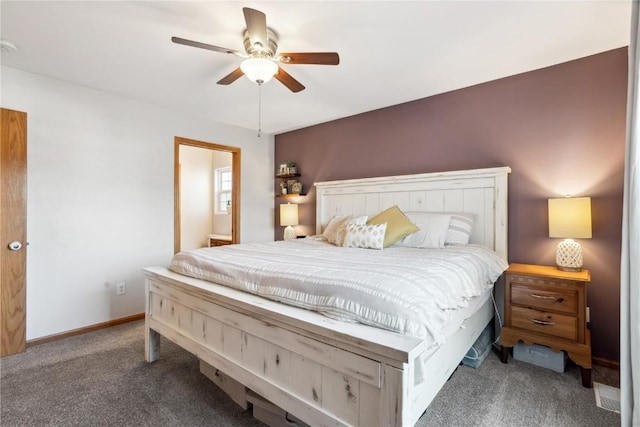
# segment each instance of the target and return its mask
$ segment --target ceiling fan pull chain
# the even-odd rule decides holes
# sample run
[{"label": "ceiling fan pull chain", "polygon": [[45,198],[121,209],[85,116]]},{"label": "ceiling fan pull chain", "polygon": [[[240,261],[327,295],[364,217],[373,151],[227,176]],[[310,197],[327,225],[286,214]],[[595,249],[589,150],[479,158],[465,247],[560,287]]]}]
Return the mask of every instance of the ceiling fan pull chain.
[{"label": "ceiling fan pull chain", "polygon": [[258,137],[261,137],[261,86],[262,86],[259,82],[258,84],[259,93],[258,112]]}]

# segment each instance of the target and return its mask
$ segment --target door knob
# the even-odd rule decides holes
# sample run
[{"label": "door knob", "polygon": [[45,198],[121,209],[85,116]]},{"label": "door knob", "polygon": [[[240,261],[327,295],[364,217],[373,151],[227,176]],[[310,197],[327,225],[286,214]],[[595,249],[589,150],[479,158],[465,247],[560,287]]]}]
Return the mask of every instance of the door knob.
[{"label": "door knob", "polygon": [[18,241],[14,241],[10,243],[9,244],[8,246],[10,250],[16,251],[21,249],[22,247],[22,243]]}]

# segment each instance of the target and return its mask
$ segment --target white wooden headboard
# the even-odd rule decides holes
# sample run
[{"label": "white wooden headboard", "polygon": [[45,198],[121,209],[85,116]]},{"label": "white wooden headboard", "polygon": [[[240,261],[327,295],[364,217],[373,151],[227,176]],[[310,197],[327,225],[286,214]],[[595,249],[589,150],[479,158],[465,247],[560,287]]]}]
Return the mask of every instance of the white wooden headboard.
[{"label": "white wooden headboard", "polygon": [[430,173],[321,182],[315,183],[317,196],[316,205],[316,231],[319,235],[334,215],[367,215],[372,216],[389,207],[396,205],[403,211],[457,212],[473,213],[477,215],[471,238],[471,243],[478,243],[492,248],[507,259],[507,222],[508,218],[507,203],[507,177],[511,171],[509,167],[494,168]]}]

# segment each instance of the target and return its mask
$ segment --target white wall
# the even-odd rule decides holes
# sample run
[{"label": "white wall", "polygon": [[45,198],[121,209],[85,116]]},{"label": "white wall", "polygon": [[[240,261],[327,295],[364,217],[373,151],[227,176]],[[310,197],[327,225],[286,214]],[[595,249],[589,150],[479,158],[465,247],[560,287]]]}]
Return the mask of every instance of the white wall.
[{"label": "white wall", "polygon": [[214,196],[213,179],[213,151],[205,148],[180,145],[180,174],[181,232],[180,250],[186,250],[207,247],[207,235],[212,233],[213,203]]},{"label": "white wall", "polygon": [[[273,240],[273,135],[258,137],[255,131],[229,126],[191,115],[186,115],[126,98],[70,84],[2,66],[1,83],[1,107],[28,112],[28,195],[27,314],[27,339],[33,339],[144,312],[144,284],[141,267],[168,264],[173,253],[173,161],[174,137],[178,136],[242,148],[241,242]],[[114,284],[121,281],[127,282],[127,295],[117,297]]]}]

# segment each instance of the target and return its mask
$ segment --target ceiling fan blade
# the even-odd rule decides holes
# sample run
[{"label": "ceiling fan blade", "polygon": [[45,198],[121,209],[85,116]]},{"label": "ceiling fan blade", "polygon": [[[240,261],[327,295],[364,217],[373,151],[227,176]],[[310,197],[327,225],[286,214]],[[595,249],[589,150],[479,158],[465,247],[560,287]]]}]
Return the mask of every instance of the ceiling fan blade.
[{"label": "ceiling fan blade", "polygon": [[304,86],[285,71],[280,67],[278,67],[278,72],[274,75],[274,79],[275,78],[283,84],[290,90],[295,93],[299,92],[305,89],[305,86]]},{"label": "ceiling fan blade", "polygon": [[242,57],[248,56],[236,50],[216,46],[195,41],[185,39],[177,37],[172,37],[171,41],[175,43],[194,47],[213,51],[215,52],[231,54]]},{"label": "ceiling fan blade", "polygon": [[264,13],[257,10],[244,7],[243,11],[251,44],[254,48],[258,42],[263,48],[267,48],[267,33],[266,16]]},{"label": "ceiling fan blade", "polygon": [[307,64],[330,65],[339,65],[339,55],[335,52],[299,52],[297,53],[280,53],[278,56],[280,61],[286,64]]},{"label": "ceiling fan blade", "polygon": [[244,75],[243,71],[239,67],[218,81],[217,84],[224,85],[228,85],[236,81],[236,80]]}]

